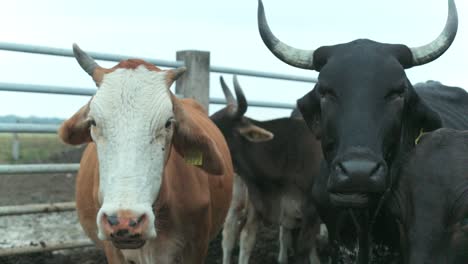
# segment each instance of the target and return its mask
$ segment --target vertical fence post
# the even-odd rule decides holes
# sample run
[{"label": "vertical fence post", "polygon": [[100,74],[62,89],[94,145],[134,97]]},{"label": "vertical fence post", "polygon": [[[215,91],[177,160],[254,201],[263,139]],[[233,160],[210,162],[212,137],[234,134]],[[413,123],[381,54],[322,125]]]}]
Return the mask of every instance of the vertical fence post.
[{"label": "vertical fence post", "polygon": [[176,93],[183,95],[184,98],[193,98],[203,105],[208,112],[209,108],[209,101],[210,61],[210,53],[205,51],[186,50],[176,52],[176,59],[179,61],[184,61],[187,68],[187,70],[176,82]]},{"label": "vertical fence post", "polygon": [[[20,157],[20,144],[19,140],[18,135],[17,133],[13,133],[12,146],[12,158],[14,161],[18,161]],[[15,118],[15,123],[19,123],[19,120]]]},{"label": "vertical fence post", "polygon": [[17,133],[13,133],[12,148],[12,157],[14,161],[18,161],[20,157],[20,142]]}]

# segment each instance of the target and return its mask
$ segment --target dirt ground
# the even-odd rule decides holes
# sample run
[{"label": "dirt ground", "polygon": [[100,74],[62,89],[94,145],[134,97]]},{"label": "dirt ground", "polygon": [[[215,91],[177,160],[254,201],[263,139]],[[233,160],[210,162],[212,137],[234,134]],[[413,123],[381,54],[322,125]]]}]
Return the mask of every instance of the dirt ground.
[{"label": "dirt ground", "polygon": [[[68,202],[74,200],[74,192],[75,174],[70,173],[66,174],[22,175],[0,175],[0,206],[28,204],[33,203]],[[51,237],[50,230],[58,229],[55,225],[58,221],[63,227],[59,231],[59,242],[68,241],[72,238],[85,239],[74,212],[54,213],[40,217],[36,215],[26,215],[20,216],[23,220],[8,219],[0,217],[0,230],[10,231],[0,237],[0,249],[11,247],[11,241],[25,245],[42,241],[32,237],[42,235],[45,241]],[[93,247],[58,251],[52,252],[0,257],[0,264],[90,264],[107,263],[101,251]],[[270,226],[261,226],[257,237],[257,241],[251,257],[250,264],[277,263],[278,245],[278,230]],[[79,163],[82,149],[74,149],[68,149],[40,161],[46,163]],[[217,238],[211,242],[207,258],[205,264],[222,264],[221,233]],[[398,263],[391,260],[396,258],[383,249],[373,251],[382,257],[373,258],[372,263]],[[343,249],[347,252],[340,254],[344,257],[339,262],[345,264],[354,263],[356,252]],[[49,231],[43,231],[43,225],[39,230],[32,228],[42,221]],[[238,247],[233,252],[233,263],[237,263]],[[294,258],[290,256],[289,263],[294,263]],[[323,264],[323,258],[321,254]]]},{"label": "dirt ground", "polygon": [[[31,203],[62,202],[72,201],[74,198],[74,183],[75,179],[74,174],[55,174],[47,175],[8,175],[0,176],[0,206],[13,205],[18,205]],[[89,264],[106,263],[104,256],[99,250],[92,248],[87,248],[34,254],[20,255],[16,256],[0,257],[0,264],[60,264],[64,263],[71,264]],[[261,227],[250,263],[276,263],[276,259],[278,251],[278,234],[277,230],[271,227]],[[221,240],[221,234],[215,240],[211,242],[206,264],[216,264],[221,263],[222,259]],[[78,162],[81,155],[80,150],[74,150],[56,154],[45,162],[73,163]],[[237,260],[237,248],[232,256],[235,264]],[[2,218],[0,218],[0,226],[2,226]],[[29,215],[25,217],[33,217],[33,215]],[[7,225],[4,221],[3,225]]]}]

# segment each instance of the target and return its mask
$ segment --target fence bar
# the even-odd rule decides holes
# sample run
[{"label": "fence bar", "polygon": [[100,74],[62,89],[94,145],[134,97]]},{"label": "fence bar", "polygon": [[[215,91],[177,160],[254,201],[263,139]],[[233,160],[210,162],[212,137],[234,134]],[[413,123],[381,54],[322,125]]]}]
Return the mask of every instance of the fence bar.
[{"label": "fence bar", "polygon": [[56,124],[33,124],[11,123],[0,123],[0,133],[56,133],[60,125]]},{"label": "fence bar", "polygon": [[285,80],[292,81],[305,82],[316,83],[318,78],[312,77],[308,77],[293,75],[277,73],[268,72],[252,70],[236,68],[225,67],[221,66],[211,66],[210,69],[211,72],[230,74],[234,74],[248,76],[265,78]]},{"label": "fence bar", "polygon": [[76,206],[75,207],[75,202],[59,202],[61,203],[38,204],[15,205],[13,206],[0,206],[0,216],[17,215],[28,214],[41,213],[60,212],[67,211],[71,211],[75,210]]},{"label": "fence bar", "polygon": [[[313,77],[307,77],[292,75],[277,73],[265,72],[252,70],[218,66],[210,66],[210,71],[218,73],[234,74],[257,77],[277,79],[295,81],[316,83],[317,79]],[[65,49],[42,46],[13,43],[0,42],[0,50],[6,50],[10,51],[31,53],[38,54],[73,57],[73,53],[71,49]],[[132,56],[94,52],[86,52],[95,59],[107,61],[119,61],[136,57]],[[138,56],[138,58],[162,67],[170,67],[174,68],[186,65],[181,61],[171,61],[148,58]]]},{"label": "fence bar", "polygon": [[95,245],[89,240],[78,240],[76,241],[63,242],[55,243],[46,243],[41,241],[31,246],[26,247],[10,248],[0,248],[0,257],[12,255],[27,254],[52,251],[77,248],[91,247]]},{"label": "fence bar", "polygon": [[19,165],[0,165],[0,174],[30,174],[35,173],[33,174],[48,173],[59,173],[76,172],[79,168],[79,164],[21,164]]},{"label": "fence bar", "polygon": [[72,95],[91,96],[96,93],[96,89],[86,88],[81,88],[61,86],[41,85],[24,84],[14,83],[10,83],[0,82],[0,91],[22,92],[33,93],[40,93],[57,94]]},{"label": "fence bar", "polygon": [[[248,102],[248,106],[257,107],[263,107],[276,108],[289,109],[293,109],[297,106],[294,104],[283,103],[273,102],[257,101],[253,100],[249,100]],[[223,98],[210,98],[210,103],[213,104],[226,104],[226,100]]]},{"label": "fence bar", "polygon": [[[0,42],[0,50],[5,50],[10,51],[30,53],[38,54],[59,56],[70,57],[74,57],[72,49],[65,49],[34,45],[23,44],[3,42]],[[136,58],[136,56],[128,56],[124,55],[114,54],[95,52],[89,52],[84,48],[87,54],[97,60],[110,61],[118,61],[125,60],[131,58]],[[184,66],[184,62],[172,61],[148,58],[138,56],[138,58],[142,59],[153,64],[164,67],[169,67],[173,68],[177,67]]]}]

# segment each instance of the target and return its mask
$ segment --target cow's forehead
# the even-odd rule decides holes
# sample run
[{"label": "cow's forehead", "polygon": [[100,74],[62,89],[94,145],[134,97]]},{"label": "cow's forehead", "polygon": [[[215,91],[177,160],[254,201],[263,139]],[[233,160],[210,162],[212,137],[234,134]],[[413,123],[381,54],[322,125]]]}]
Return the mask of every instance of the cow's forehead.
[{"label": "cow's forehead", "polygon": [[149,68],[149,65],[141,64],[127,64],[128,67],[118,67],[109,73],[105,74],[100,86],[90,105],[90,115],[98,115],[97,117],[109,119],[123,119],[128,116],[135,116],[130,120],[138,120],[146,118],[148,122],[158,122],[172,114],[172,102],[166,80],[166,72]]},{"label": "cow's forehead", "polygon": [[391,88],[394,86],[400,85],[406,80],[406,76],[404,68],[399,61],[398,57],[391,45],[386,44],[367,42],[363,44],[353,43],[342,44],[330,47],[327,51],[327,57],[326,62],[321,69],[319,75],[319,83],[334,89],[342,89],[349,91],[371,88],[373,92],[376,92],[376,85],[380,89]]}]

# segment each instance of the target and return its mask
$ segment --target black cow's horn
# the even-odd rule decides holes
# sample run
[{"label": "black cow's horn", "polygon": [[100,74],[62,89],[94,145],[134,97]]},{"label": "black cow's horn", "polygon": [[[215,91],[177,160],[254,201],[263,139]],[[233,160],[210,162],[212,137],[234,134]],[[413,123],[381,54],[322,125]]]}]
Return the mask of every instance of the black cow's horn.
[{"label": "black cow's horn", "polygon": [[313,59],[314,50],[308,50],[298,49],[290,46],[280,41],[271,31],[268,25],[264,11],[263,2],[259,0],[258,13],[258,26],[261,37],[265,44],[272,53],[278,58],[284,62],[292,66],[300,68],[314,70]]},{"label": "black cow's horn", "polygon": [[247,110],[248,105],[247,104],[246,98],[238,81],[237,76],[238,75],[234,75],[233,78],[233,82],[237,100],[237,105],[238,105],[236,113],[236,116],[239,117],[243,116]]},{"label": "black cow's horn", "polygon": [[448,0],[448,15],[446,23],[444,28],[441,34],[435,40],[430,43],[420,47],[410,48],[413,55],[413,66],[425,64],[430,62],[436,59],[442,55],[450,46],[455,38],[457,32],[458,26],[458,18],[456,6],[454,0]]},{"label": "black cow's horn", "polygon": [[92,58],[82,50],[81,49],[75,42],[73,45],[73,52],[76,59],[80,65],[89,75],[93,77],[94,72],[97,67],[101,67],[93,60],[95,59]]},{"label": "black cow's horn", "polygon": [[226,83],[225,82],[223,77],[221,75],[220,77],[220,81],[222,89],[226,99],[227,104],[230,105],[237,106],[237,102],[230,90]]}]

